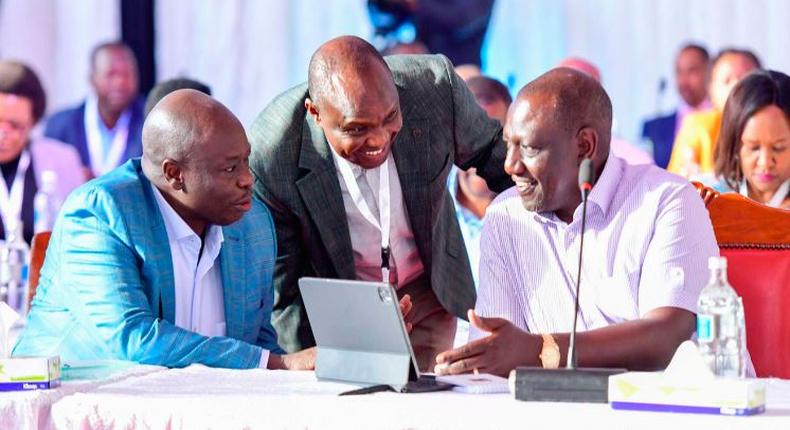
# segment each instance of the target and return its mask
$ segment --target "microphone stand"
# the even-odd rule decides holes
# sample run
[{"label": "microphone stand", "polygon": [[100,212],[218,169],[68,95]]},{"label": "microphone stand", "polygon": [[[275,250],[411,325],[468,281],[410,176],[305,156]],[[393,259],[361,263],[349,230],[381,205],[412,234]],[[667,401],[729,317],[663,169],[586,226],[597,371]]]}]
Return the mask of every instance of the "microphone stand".
[{"label": "microphone stand", "polygon": [[579,258],[575,290],[575,300],[573,324],[569,339],[569,345],[566,364],[566,368],[550,369],[539,367],[518,367],[511,374],[515,387],[515,399],[529,401],[550,401],[608,403],[608,386],[609,376],[626,372],[628,369],[608,368],[577,368],[576,340],[577,324],[578,315],[580,310],[579,298],[584,237],[586,226],[586,214],[588,196],[594,181],[594,174],[591,159],[584,159],[580,167],[579,178],[579,184],[582,195],[582,219]]}]

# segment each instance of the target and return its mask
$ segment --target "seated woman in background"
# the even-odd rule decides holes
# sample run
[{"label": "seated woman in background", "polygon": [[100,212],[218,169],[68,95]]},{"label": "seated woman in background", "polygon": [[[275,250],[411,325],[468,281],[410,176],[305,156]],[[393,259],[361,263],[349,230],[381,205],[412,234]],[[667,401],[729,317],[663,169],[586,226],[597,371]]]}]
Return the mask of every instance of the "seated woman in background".
[{"label": "seated woman in background", "polygon": [[[46,97],[42,86],[36,74],[24,64],[12,61],[0,61],[0,171],[2,175],[0,182],[0,239],[8,239],[10,229],[15,229],[18,221],[22,222],[24,240],[30,243],[34,231],[33,216],[33,202],[35,194],[43,185],[43,177],[48,176],[55,184],[52,193],[55,200],[62,202],[69,193],[83,182],[84,178],[78,153],[74,148],[58,141],[43,137],[35,138],[31,136],[31,130],[44,114],[46,106]],[[43,229],[52,229],[50,225]]]},{"label": "seated woman in background", "polygon": [[781,72],[771,71],[758,71],[747,76],[736,86],[726,102],[717,149],[716,174],[722,181],[715,188],[720,191],[734,191],[769,206],[790,209],[790,77]]}]

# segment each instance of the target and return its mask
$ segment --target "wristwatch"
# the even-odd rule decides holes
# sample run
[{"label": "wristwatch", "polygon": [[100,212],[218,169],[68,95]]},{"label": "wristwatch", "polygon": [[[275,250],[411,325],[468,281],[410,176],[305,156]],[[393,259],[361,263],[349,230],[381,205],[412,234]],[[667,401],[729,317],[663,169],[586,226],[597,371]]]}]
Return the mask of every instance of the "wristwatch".
[{"label": "wristwatch", "polygon": [[552,369],[556,369],[559,367],[561,355],[559,347],[551,334],[545,333],[541,334],[543,341],[542,349],[539,357],[541,361],[543,368]]}]

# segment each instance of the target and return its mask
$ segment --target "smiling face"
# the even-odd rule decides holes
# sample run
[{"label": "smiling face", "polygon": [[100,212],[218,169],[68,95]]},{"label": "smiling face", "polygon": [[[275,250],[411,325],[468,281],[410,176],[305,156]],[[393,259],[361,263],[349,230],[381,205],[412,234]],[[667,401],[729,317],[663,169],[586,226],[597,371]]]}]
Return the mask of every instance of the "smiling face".
[{"label": "smiling face", "polygon": [[759,201],[766,202],[770,199],[782,183],[790,178],[790,120],[780,108],[775,105],[770,105],[761,109],[749,118],[745,125],[741,138],[741,146],[739,152],[740,166],[751,191]]},{"label": "smiling face", "polygon": [[305,104],[308,111],[324,132],[328,142],[334,151],[343,158],[366,169],[374,168],[380,165],[387,159],[393,143],[402,126],[402,120],[397,89],[389,71],[384,64],[374,62],[374,66],[361,75],[347,71],[338,71],[331,75],[331,90],[318,100],[307,99]]},{"label": "smiling face", "polygon": [[537,212],[556,212],[561,219],[569,220],[580,201],[577,180],[579,165],[581,159],[575,134],[562,129],[552,117],[549,106],[554,104],[549,95],[540,93],[525,97],[519,97],[510,109],[504,129],[504,138],[507,144],[507,155],[505,163],[505,171],[511,175],[526,210]]}]

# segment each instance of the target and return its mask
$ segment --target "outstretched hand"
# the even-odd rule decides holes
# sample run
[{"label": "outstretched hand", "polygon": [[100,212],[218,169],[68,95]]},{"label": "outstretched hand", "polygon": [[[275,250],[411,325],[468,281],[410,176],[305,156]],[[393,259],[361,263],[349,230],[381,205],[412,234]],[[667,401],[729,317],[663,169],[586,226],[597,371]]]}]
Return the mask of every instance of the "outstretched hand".
[{"label": "outstretched hand", "polygon": [[471,325],[482,331],[489,333],[487,337],[473,341],[458,348],[441,353],[436,358],[437,363],[434,370],[437,375],[456,374],[474,372],[488,373],[505,376],[515,367],[530,364],[537,360],[541,346],[541,341],[539,337],[531,335],[521,330],[505,319],[480,317],[474,310],[469,310],[468,315]]}]

